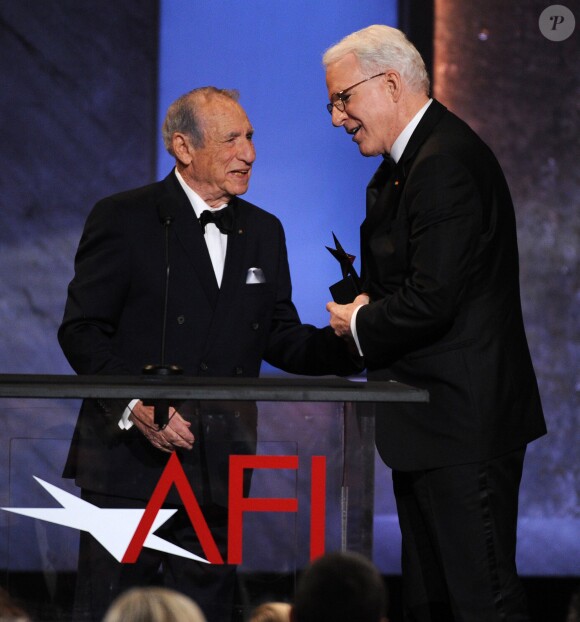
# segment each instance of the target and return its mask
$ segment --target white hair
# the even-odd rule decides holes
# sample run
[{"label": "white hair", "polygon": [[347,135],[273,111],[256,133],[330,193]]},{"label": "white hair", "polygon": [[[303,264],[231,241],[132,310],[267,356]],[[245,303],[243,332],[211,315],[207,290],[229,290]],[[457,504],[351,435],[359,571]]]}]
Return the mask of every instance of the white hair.
[{"label": "white hair", "polygon": [[362,70],[369,75],[388,69],[394,69],[401,75],[411,90],[428,94],[429,90],[429,79],[423,59],[415,47],[400,30],[384,25],[372,25],[347,36],[337,43],[326,50],[323,56],[323,64],[325,68],[341,59],[349,53],[353,53],[359,61]]}]

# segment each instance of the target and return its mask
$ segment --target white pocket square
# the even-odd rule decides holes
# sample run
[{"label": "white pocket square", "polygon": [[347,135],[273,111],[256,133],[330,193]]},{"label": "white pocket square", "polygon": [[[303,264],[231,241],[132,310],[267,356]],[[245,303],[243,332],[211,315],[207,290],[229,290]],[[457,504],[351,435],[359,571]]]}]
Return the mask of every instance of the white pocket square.
[{"label": "white pocket square", "polygon": [[261,268],[253,267],[248,269],[246,280],[246,284],[258,284],[265,283],[266,281],[264,274]]}]

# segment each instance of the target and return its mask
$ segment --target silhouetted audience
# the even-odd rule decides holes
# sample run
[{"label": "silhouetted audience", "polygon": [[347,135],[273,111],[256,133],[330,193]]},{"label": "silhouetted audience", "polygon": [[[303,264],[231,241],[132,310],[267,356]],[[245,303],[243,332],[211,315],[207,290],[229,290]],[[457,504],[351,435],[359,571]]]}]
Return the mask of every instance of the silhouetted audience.
[{"label": "silhouetted audience", "polygon": [[206,622],[204,615],[196,603],[190,598],[183,594],[167,588],[159,587],[137,587],[128,590],[117,597],[111,604],[105,615],[103,622]]},{"label": "silhouetted audience", "polygon": [[252,612],[249,619],[249,622],[290,622],[290,615],[291,605],[283,602],[266,602],[256,607]]},{"label": "silhouetted audience", "polygon": [[572,595],[570,601],[565,622],[580,622],[580,586],[578,586]]},{"label": "silhouetted audience", "polygon": [[331,552],[317,559],[305,570],[298,583],[294,602],[290,616],[291,622],[376,622],[387,622],[387,605],[388,597],[386,587],[378,570],[370,561],[361,555],[350,552]]},{"label": "silhouetted audience", "polygon": [[27,612],[23,609],[15,602],[7,591],[0,587],[0,622],[30,622],[31,620]]}]

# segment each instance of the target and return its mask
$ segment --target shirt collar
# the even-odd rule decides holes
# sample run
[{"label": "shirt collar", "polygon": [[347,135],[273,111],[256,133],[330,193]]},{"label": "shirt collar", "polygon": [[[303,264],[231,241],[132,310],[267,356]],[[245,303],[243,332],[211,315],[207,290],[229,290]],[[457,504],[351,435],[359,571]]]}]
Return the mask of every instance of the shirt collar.
[{"label": "shirt collar", "polygon": [[431,97],[426,103],[415,115],[396,139],[392,146],[390,153],[391,158],[397,163],[401,157],[414,131],[421,120],[427,109],[433,101]]},{"label": "shirt collar", "polygon": [[225,203],[216,208],[211,208],[185,181],[179,172],[176,167],[174,171],[177,179],[187,196],[194,210],[196,217],[199,218],[202,212],[208,209],[216,211],[224,208],[227,204]]}]

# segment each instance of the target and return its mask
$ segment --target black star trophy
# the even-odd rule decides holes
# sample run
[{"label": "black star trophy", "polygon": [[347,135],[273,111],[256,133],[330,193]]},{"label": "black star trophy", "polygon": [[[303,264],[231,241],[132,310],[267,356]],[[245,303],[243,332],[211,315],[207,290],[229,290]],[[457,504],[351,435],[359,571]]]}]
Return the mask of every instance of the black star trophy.
[{"label": "black star trophy", "polygon": [[329,287],[332,296],[334,301],[339,304],[347,304],[353,302],[357,295],[361,293],[361,284],[360,279],[353,265],[356,256],[354,256],[345,252],[334,233],[332,233],[335,245],[335,249],[326,246],[327,250],[336,258],[340,265],[342,273],[343,279]]}]

